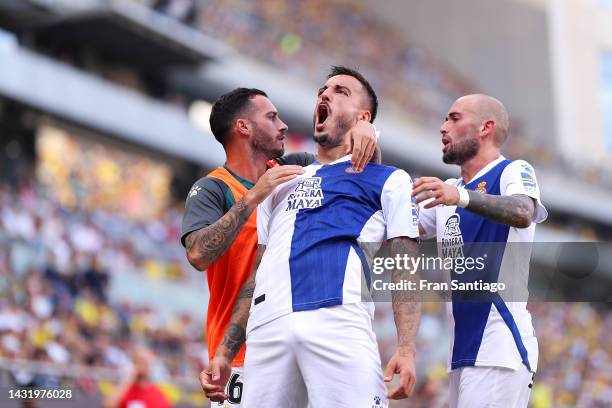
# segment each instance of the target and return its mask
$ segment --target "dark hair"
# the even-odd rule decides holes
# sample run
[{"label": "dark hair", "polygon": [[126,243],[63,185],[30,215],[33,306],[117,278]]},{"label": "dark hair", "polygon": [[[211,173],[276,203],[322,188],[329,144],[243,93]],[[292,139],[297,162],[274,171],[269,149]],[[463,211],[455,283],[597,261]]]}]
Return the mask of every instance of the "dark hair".
[{"label": "dark hair", "polygon": [[362,84],[366,91],[368,95],[370,104],[369,108],[371,115],[370,123],[373,123],[376,117],[378,108],[378,101],[377,96],[374,90],[370,84],[361,73],[359,73],[356,69],[352,69],[344,66],[331,66],[330,72],[327,77],[327,80],[335,76],[342,75],[346,75],[351,76],[358,80]]},{"label": "dark hair", "polygon": [[209,121],[211,130],[215,138],[224,146],[227,141],[227,136],[236,118],[237,114],[241,113],[247,106],[250,100],[257,95],[267,97],[267,93],[255,88],[237,88],[224,94],[215,101],[212,107]]}]

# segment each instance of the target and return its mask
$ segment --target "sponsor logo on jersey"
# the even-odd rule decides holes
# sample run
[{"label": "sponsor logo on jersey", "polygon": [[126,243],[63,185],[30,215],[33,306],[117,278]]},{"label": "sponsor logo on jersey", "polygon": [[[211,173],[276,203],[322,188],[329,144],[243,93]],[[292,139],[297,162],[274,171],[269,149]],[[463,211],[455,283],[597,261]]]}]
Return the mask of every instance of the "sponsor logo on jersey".
[{"label": "sponsor logo on jersey", "polygon": [[442,258],[463,258],[463,247],[464,243],[460,227],[460,215],[455,213],[448,218],[445,225],[445,230],[442,239]]},{"label": "sponsor logo on jersey", "polygon": [[482,193],[487,193],[486,184],[488,183],[485,181],[483,181],[479,183],[476,188],[475,191]]},{"label": "sponsor logo on jersey", "polygon": [[321,177],[311,177],[302,179],[298,182],[294,191],[287,198],[288,204],[285,211],[309,209],[320,207],[323,197],[323,192],[321,188]]},{"label": "sponsor logo on jersey", "polygon": [[200,186],[193,186],[188,195],[188,198],[190,198],[197,195],[201,188]]}]

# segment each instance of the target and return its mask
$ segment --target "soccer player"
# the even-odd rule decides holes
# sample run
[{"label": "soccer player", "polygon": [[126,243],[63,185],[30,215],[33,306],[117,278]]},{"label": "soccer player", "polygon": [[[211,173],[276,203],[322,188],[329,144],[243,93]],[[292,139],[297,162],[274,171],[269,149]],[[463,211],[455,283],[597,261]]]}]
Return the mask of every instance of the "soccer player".
[{"label": "soccer player", "polygon": [[[353,170],[345,153],[347,130],[359,120],[374,121],[377,109],[376,95],[367,80],[356,71],[342,67],[334,67],[319,92],[314,118],[314,139],[317,143],[317,162],[305,168],[305,173],[278,186],[258,208],[258,247],[254,270],[238,296],[228,331],[212,362],[213,381],[204,388],[221,390],[229,375],[229,363],[247,338],[244,376],[248,384],[243,395],[243,407],[254,407],[369,407],[387,406],[387,392],[384,381],[390,381],[394,374],[400,374],[400,385],[388,394],[393,399],[406,398],[413,390],[415,379],[415,341],[420,315],[420,305],[404,292],[393,292],[393,309],[398,335],[398,348],[387,368],[387,377],[383,378],[377,344],[371,323],[373,304],[366,301],[370,282],[368,263],[362,244],[388,242],[391,254],[417,255],[418,222],[411,210],[411,179],[405,171],[391,167],[369,163],[362,172]],[[409,279],[410,271],[397,269],[392,272],[394,281]]]},{"label": "soccer player", "polygon": [[[206,270],[210,295],[206,324],[206,337],[210,358],[214,355],[228,325],[232,306],[240,288],[251,271],[257,243],[255,208],[277,185],[303,173],[302,167],[312,163],[314,155],[304,153],[282,156],[284,152],[284,143],[287,127],[279,117],[276,109],[263,91],[255,89],[238,88],[220,97],[213,106],[210,118],[211,129],[216,139],[223,145],[227,158],[227,162],[196,182],[191,189],[187,198],[182,230],[182,242],[185,246],[189,262],[198,270]],[[376,137],[371,124],[361,121],[350,130],[352,147],[356,157],[354,162],[355,168],[362,168],[376,147]],[[234,369],[228,386],[226,402],[213,402],[213,406],[239,406],[243,384],[240,378],[244,355],[243,348],[233,362]],[[280,157],[277,162],[287,165],[266,170],[266,161]],[[210,374],[206,370],[201,373],[201,379]]]},{"label": "soccer player", "polygon": [[441,252],[447,254],[465,250],[474,255],[488,257],[483,273],[476,273],[451,271],[451,278],[461,282],[474,282],[477,278],[489,284],[504,280],[518,286],[523,296],[511,295],[513,301],[505,301],[502,296],[492,295],[477,300],[454,289],[448,307],[453,332],[449,365],[450,375],[450,407],[473,408],[494,406],[513,407],[527,407],[533,374],[537,369],[538,346],[526,304],[526,297],[531,246],[519,243],[532,243],[536,224],[547,219],[547,211],[540,201],[540,193],[533,167],[523,160],[509,161],[500,154],[500,147],[508,136],[509,121],[506,109],[496,98],[477,94],[462,97],[456,100],[448,112],[441,128],[444,163],[460,165],[462,178],[443,181],[434,177],[422,177],[414,181],[413,196],[425,204],[419,215],[421,239],[436,238]]}]

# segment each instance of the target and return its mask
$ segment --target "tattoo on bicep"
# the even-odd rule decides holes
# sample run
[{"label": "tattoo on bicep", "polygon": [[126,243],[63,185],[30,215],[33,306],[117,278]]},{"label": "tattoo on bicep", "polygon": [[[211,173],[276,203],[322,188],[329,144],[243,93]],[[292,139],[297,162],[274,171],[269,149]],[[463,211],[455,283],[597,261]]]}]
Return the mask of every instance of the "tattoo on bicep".
[{"label": "tattoo on bicep", "polygon": [[193,247],[198,249],[198,260],[200,264],[208,266],[224,254],[234,241],[251,214],[248,207],[245,203],[243,198],[239,199],[224,216],[214,223],[200,230],[193,232],[186,237],[185,242],[187,251],[192,251]]},{"label": "tattoo on bicep", "polygon": [[496,222],[519,228],[525,228],[529,226],[533,218],[535,207],[534,199],[525,195],[519,195],[503,196],[479,193],[471,190],[468,190],[470,200],[467,209],[472,212]]}]

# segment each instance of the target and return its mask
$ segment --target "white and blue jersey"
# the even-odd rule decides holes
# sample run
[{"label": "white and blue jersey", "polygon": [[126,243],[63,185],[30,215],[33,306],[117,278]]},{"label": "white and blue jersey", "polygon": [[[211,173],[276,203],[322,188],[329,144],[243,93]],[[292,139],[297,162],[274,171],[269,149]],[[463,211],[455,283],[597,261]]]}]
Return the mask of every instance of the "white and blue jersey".
[{"label": "white and blue jersey", "polygon": [[369,163],[362,173],[351,172],[350,155],[329,164],[315,163],[305,168],[305,173],[277,187],[258,208],[257,219],[259,244],[268,245],[256,274],[256,285],[248,326],[248,331],[285,314],[362,301],[362,287],[370,287],[369,263],[375,249],[371,244],[362,248],[361,243],[378,243],[400,236],[418,238],[418,222],[411,198],[412,182],[409,175],[404,171],[393,167]]},{"label": "white and blue jersey", "polygon": [[495,222],[459,207],[441,205],[431,209],[421,209],[418,219],[425,233],[421,237],[425,239],[437,237],[439,253],[456,253],[457,247],[461,247],[470,252],[461,255],[474,257],[481,256],[486,252],[488,257],[485,270],[477,274],[451,272],[451,278],[465,283],[479,279],[488,282],[510,281],[519,288],[512,301],[504,300],[502,295],[494,295],[483,301],[462,301],[462,292],[452,291],[452,301],[448,305],[448,313],[452,331],[451,350],[449,361],[449,370],[470,366],[491,366],[518,369],[522,363],[533,373],[537,369],[538,347],[529,312],[526,307],[530,254],[531,245],[508,245],[508,243],[533,243],[535,224],[542,222],[547,218],[547,211],[540,202],[540,193],[533,167],[523,160],[510,161],[501,156],[483,168],[467,185],[462,179],[452,179],[445,181],[451,185],[494,195],[511,195],[522,194],[533,198],[537,203],[534,221],[528,228],[519,229]]}]

